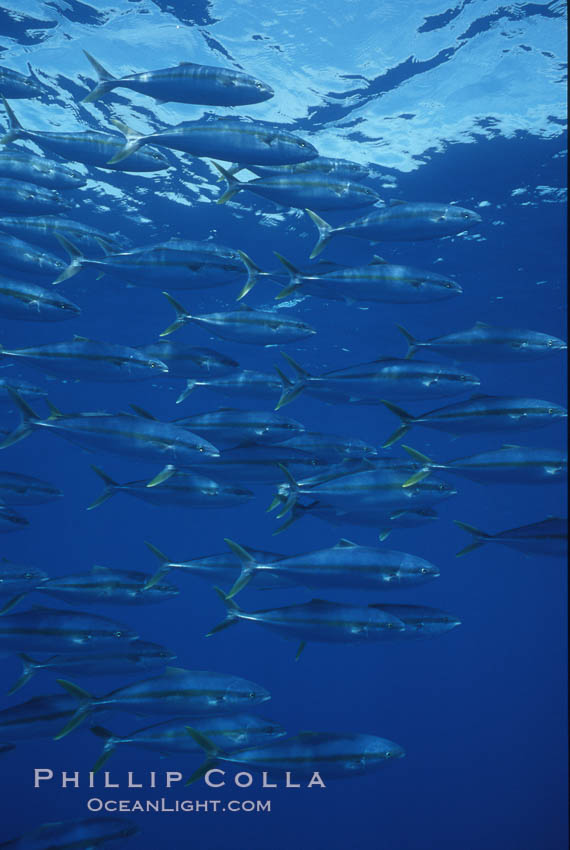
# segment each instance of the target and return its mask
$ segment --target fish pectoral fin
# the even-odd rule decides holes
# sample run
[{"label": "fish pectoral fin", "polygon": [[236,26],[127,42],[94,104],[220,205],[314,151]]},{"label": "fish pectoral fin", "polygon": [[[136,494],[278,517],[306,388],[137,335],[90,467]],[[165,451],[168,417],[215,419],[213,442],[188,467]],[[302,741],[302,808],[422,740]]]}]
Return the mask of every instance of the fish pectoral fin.
[{"label": "fish pectoral fin", "polygon": [[299,661],[301,654],[305,648],[306,645],[306,641],[302,640],[299,645],[297,652],[295,656],[295,661]]}]

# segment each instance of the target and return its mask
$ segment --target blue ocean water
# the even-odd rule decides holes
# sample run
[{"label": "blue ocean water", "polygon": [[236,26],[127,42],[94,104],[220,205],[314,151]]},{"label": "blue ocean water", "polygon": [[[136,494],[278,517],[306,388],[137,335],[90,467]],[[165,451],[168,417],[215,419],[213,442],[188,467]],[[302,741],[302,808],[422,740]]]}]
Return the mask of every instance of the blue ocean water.
[{"label": "blue ocean water", "polygon": [[[435,640],[363,645],[309,644],[296,664],[295,644],[247,623],[205,638],[224,613],[220,600],[206,582],[172,573],[181,595],[154,607],[94,607],[175,651],[177,667],[233,673],[266,686],[273,698],[259,710],[294,734],[302,730],[363,732],[400,743],[407,755],[378,772],[308,789],[235,787],[233,765],[226,765],[226,787],[159,787],[165,770],[192,773],[201,760],[120,748],[106,768],[120,789],[88,789],[88,773],[102,746],[85,724],[62,741],[30,740],[1,756],[3,841],[44,823],[87,816],[87,800],[219,800],[226,810],[127,814],[141,829],[125,846],[216,850],[361,849],[557,850],[566,846],[566,573],[562,560],[488,545],[456,561],[455,553],[470,542],[454,518],[493,533],[567,513],[562,485],[481,485],[451,475],[459,493],[438,507],[439,520],[417,528],[394,530],[383,545],[374,527],[331,525],[307,516],[276,537],[274,514],[265,512],[276,488],[255,486],[255,499],[238,508],[213,510],[153,507],[120,494],[93,512],[85,510],[102,489],[89,464],[95,463],[120,482],[154,476],[157,466],[82,450],[45,434],[35,434],[0,454],[0,468],[50,480],[65,493],[60,501],[24,510],[31,527],[2,537],[2,556],[60,576],[89,570],[95,564],[152,573],[158,564],[143,543],[148,539],[175,561],[224,551],[223,538],[288,555],[334,545],[340,538],[412,552],[438,565],[442,576],[432,583],[390,594],[243,590],[238,601],[246,610],[303,602],[315,596],[364,604],[381,601],[434,606],[457,614],[462,626]],[[431,304],[352,304],[298,296],[276,303],[277,285],[262,278],[246,301],[250,306],[298,316],[318,332],[285,350],[315,374],[384,356],[403,357],[407,348],[396,323],[423,340],[483,322],[501,327],[528,328],[565,338],[565,5],[559,2],[499,4],[496,0],[467,0],[452,7],[442,0],[414,0],[406,5],[324,2],[290,4],[132,0],[105,2],[3,0],[0,9],[0,65],[25,73],[28,61],[50,92],[11,104],[24,127],[47,130],[108,129],[114,117],[144,132],[205,114],[243,115],[282,125],[313,143],[322,155],[349,159],[369,167],[368,183],[386,200],[453,202],[479,213],[483,222],[462,234],[430,241],[371,244],[363,239],[334,238],[322,258],[351,266],[366,264],[376,252],[388,260],[450,275],[463,286],[463,296]],[[216,205],[221,185],[207,161],[169,153],[173,168],[152,174],[125,174],[84,167],[88,184],[70,195],[76,205],[68,216],[141,245],[177,238],[212,241],[247,252],[262,269],[276,269],[275,251],[304,266],[317,236],[309,217],[244,192],[227,205]],[[2,321],[1,345],[14,348],[83,336],[135,346],[150,344],[174,317],[159,288],[134,287],[86,269],[58,288],[83,308],[80,317],[62,325]],[[164,104],[121,88],[90,106],[80,103],[95,80],[82,48],[117,75],[190,61],[244,70],[273,86],[275,98],[253,106],[222,108]],[[35,370],[9,366],[0,372],[41,385],[61,411],[119,411],[132,402],[164,420],[222,407],[228,401],[199,387],[179,406],[174,405],[185,381],[168,377],[127,385],[48,380]],[[360,438],[379,448],[399,423],[383,406],[329,405],[303,394],[283,411],[312,430]],[[480,379],[484,394],[529,396],[564,404],[564,357],[556,354],[535,362],[466,364]],[[532,432],[451,437],[418,426],[403,441],[433,458],[445,460],[512,443],[562,448],[565,433],[560,423]],[[172,341],[211,347],[237,359],[242,367],[271,372],[282,360],[278,348],[236,345],[189,324]],[[195,315],[234,308],[240,282],[221,288],[176,292],[182,304]],[[44,673],[0,705],[3,709],[36,695],[58,692],[55,675]],[[131,732],[147,720],[116,713],[100,720],[115,732]],[[271,800],[271,812],[229,812],[230,800]],[[2,691],[19,676],[20,662],[8,654],[0,660]],[[99,696],[122,683],[112,677],[80,681]],[[61,788],[61,771],[80,772],[80,788]],[[53,769],[54,780],[33,788],[34,768]],[[244,397],[230,403],[252,410],[273,405]],[[415,414],[447,403],[402,402]],[[18,414],[2,409],[1,428],[14,428]],[[338,224],[362,214],[349,212],[323,215]],[[129,770],[144,789],[126,788]],[[159,777],[157,790],[147,787],[151,770]],[[28,602],[52,605],[36,593]]]}]

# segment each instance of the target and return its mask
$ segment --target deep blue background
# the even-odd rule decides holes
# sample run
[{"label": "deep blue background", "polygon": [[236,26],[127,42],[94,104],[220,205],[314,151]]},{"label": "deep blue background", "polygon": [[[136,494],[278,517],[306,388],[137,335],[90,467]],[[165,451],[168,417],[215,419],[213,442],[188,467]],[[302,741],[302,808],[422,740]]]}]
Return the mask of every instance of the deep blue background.
[{"label": "deep blue background", "polygon": [[[413,531],[394,531],[386,545],[426,557],[441,568],[441,578],[429,585],[383,599],[437,606],[459,615],[463,625],[437,641],[351,647],[311,644],[296,665],[293,645],[248,624],[205,640],[204,634],[224,613],[209,586],[186,575],[170,575],[181,587],[181,596],[158,607],[99,610],[139,628],[146,639],[162,642],[178,653],[178,666],[232,672],[265,685],[273,696],[262,712],[295,732],[303,729],[370,732],[401,743],[408,755],[381,773],[329,785],[325,790],[207,790],[201,783],[169,793],[173,799],[272,799],[272,814],[136,815],[142,833],[128,846],[233,850],[340,849],[558,850],[566,845],[566,573],[562,561],[489,545],[458,561],[454,554],[469,541],[451,521],[456,518],[493,532],[565,513],[562,486],[488,488],[454,476],[460,494],[441,506],[439,522]],[[538,187],[565,186],[564,138],[519,132],[426,151],[420,169],[392,173],[398,186],[381,194],[412,200],[453,201],[480,212],[484,222],[467,236],[426,243],[371,246],[363,240],[334,239],[324,258],[356,266],[377,252],[391,260],[454,275],[464,288],[464,296],[432,305],[346,305],[306,297],[293,312],[319,330],[316,337],[286,350],[311,371],[339,367],[385,355],[403,356],[406,344],[394,325],[399,322],[421,339],[469,326],[477,320],[565,335],[564,207],[559,194],[542,195]],[[87,570],[94,564],[151,571],[157,566],[142,540],[150,540],[175,560],[224,551],[223,536],[286,555],[332,545],[342,536],[373,546],[378,540],[374,529],[329,526],[315,519],[303,519],[282,535],[273,538],[276,520],[264,511],[272,497],[272,488],[258,488],[255,500],[235,510],[199,511],[154,508],[120,494],[94,512],[84,511],[101,487],[88,465],[95,462],[120,482],[153,475],[157,467],[87,454],[46,434],[35,434],[0,455],[1,467],[51,480],[66,493],[61,502],[29,509],[30,529],[1,539],[3,556],[60,575]],[[181,206],[158,192],[187,193],[180,177],[195,187],[212,176],[206,167],[185,157],[186,166],[150,177],[92,172],[93,183],[77,194],[74,216],[105,230],[124,233],[134,245],[175,236],[199,240],[214,234],[216,242],[247,251],[263,268],[275,268],[274,249],[297,263],[305,263],[316,234],[307,217],[291,213],[269,228],[261,213],[275,213],[273,205],[243,193],[238,206],[203,203]],[[86,271],[60,287],[84,309],[80,319],[60,326],[2,322],[1,343],[8,348],[69,338],[73,334],[132,345],[148,344],[171,321],[172,311],[158,290],[131,287]],[[88,772],[101,745],[84,726],[62,741],[24,743],[2,758],[4,840],[44,821],[83,816],[89,789],[61,790],[54,782],[34,792],[32,768]],[[64,411],[117,410],[135,402],[164,419],[223,406],[223,398],[199,388],[180,407],[173,404],[184,383],[173,379],[124,386],[60,383],[11,366],[9,373],[48,387],[50,399]],[[398,424],[384,408],[329,406],[301,395],[286,411],[312,429],[354,436],[379,446]],[[526,395],[564,403],[563,357],[557,356],[531,364],[470,364],[486,393]],[[449,459],[508,442],[561,447],[564,429],[558,424],[535,432],[451,439],[426,429],[414,428],[405,441],[434,458]],[[231,345],[190,325],[172,337],[231,354],[244,366],[269,371],[281,360],[278,350]],[[127,771],[193,770],[198,760],[162,759],[134,749],[115,753],[107,769],[124,780]],[[232,308],[239,285],[212,290],[179,292],[180,302],[196,313]],[[245,609],[310,599],[307,591],[265,594],[247,588],[239,598]],[[1,707],[58,689],[43,673]],[[122,90],[100,103],[101,125],[83,108],[79,117],[103,127],[114,102],[128,104],[128,93]],[[73,2],[74,34],[97,23],[95,11]],[[261,281],[248,300],[252,306],[271,306],[276,284]],[[184,24],[208,24],[209,11],[178,3]],[[55,86],[79,99],[86,91],[67,77],[64,60]],[[18,661],[5,657],[0,668],[6,690],[19,673]],[[118,714],[103,724],[127,732],[145,724]],[[24,45],[33,31],[9,18],[14,45]],[[116,205],[98,192],[98,177],[121,191]],[[120,683],[112,679],[83,681],[98,695]],[[328,114],[298,122],[308,139],[317,127]],[[135,113],[152,121],[152,102],[138,98]],[[160,67],[162,58],[150,50],[139,66]],[[106,29],[101,35],[97,57],[105,64]],[[371,169],[371,184],[380,186],[385,170]],[[107,795],[134,799],[135,793],[124,789]],[[2,426],[9,427],[17,415],[2,413]],[[354,592],[351,601],[380,601]],[[526,186],[525,203],[512,191]],[[409,404],[414,413],[431,407]],[[169,796],[160,790],[141,797]],[[0,60],[9,65],[9,49]]]}]

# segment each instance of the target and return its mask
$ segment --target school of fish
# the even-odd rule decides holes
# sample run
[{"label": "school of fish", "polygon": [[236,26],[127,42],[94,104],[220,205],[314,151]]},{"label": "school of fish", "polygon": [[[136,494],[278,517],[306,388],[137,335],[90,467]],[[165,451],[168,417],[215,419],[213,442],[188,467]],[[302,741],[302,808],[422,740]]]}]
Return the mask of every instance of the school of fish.
[{"label": "school of fish", "polygon": [[[278,303],[293,293],[353,303],[393,305],[395,321],[405,322],[405,307],[459,297],[463,288],[452,278],[372,256],[368,265],[341,266],[321,260],[298,268],[279,253],[277,268],[266,271],[238,247],[174,239],[135,247],[70,217],[81,210],[74,195],[86,181],[76,165],[135,173],[160,171],[172,167],[174,151],[206,158],[225,187],[216,201],[225,205],[237,194],[305,211],[319,235],[309,259],[316,258],[336,236],[386,243],[436,239],[486,224],[478,213],[445,200],[383,201],[363,165],[322,155],[309,141],[267,121],[209,116],[143,135],[119,120],[98,130],[46,131],[22,126],[12,100],[43,97],[45,86],[31,67],[29,76],[2,67],[0,81],[5,129],[0,156],[0,318],[21,324],[22,344],[0,350],[0,525],[0,533],[27,529],[30,523],[20,510],[65,496],[54,484],[8,469],[11,446],[41,430],[95,453],[94,476],[104,487],[88,508],[93,510],[120,493],[156,506],[227,510],[255,499],[255,487],[271,488],[281,532],[306,515],[333,525],[373,526],[383,542],[393,528],[412,528],[436,520],[439,501],[456,496],[463,477],[488,485],[563,482],[567,476],[567,455],[556,449],[496,443],[471,457],[433,458],[408,445],[398,454],[384,450],[423,426],[454,434],[477,433],[517,440],[520,432],[565,420],[568,412],[555,402],[534,398],[485,395],[471,367],[481,361],[522,362],[566,351],[566,342],[539,331],[476,324],[430,340],[417,339],[400,324],[409,352],[400,358],[388,356],[334,370],[312,373],[287,352],[272,373],[239,368],[240,346],[286,346],[319,333],[292,312],[239,305],[263,277],[275,284]],[[295,643],[297,661],[308,643],[390,643],[438,636],[461,625],[457,614],[418,604],[385,603],[384,591],[415,589],[439,576],[441,567],[418,555],[331,537],[331,546],[290,556],[254,549],[255,541],[221,540],[217,554],[166,554],[146,540],[156,566],[147,572],[96,566],[91,571],[52,576],[35,567],[0,560],[0,652],[19,655],[23,671],[8,693],[13,694],[37,676],[52,680],[51,692],[0,710],[0,745],[3,752],[29,739],[62,738],[93,717],[92,732],[104,745],[93,771],[97,773],[117,749],[127,746],[189,758],[191,782],[219,761],[339,779],[370,772],[405,754],[401,746],[373,732],[293,732],[255,712],[272,695],[261,685],[226,672],[174,668],[175,651],[149,641],[113,616],[115,607],[165,603],[182,591],[171,579],[184,573],[204,580],[219,597],[224,614],[209,636],[246,622]],[[135,294],[140,286],[163,292],[176,316],[167,329],[156,326],[157,339],[137,348],[70,334],[55,343],[33,345],[33,323],[71,322],[82,313],[74,297],[75,277],[88,268],[117,279]],[[191,63],[117,77],[86,52],[95,83],[82,100],[90,105],[118,88],[148,96],[156,102],[238,107],[270,100],[272,87],[243,72]],[[248,407],[221,407],[163,421],[147,409],[65,412],[56,407],[57,382],[36,386],[14,376],[21,365],[64,381],[125,382],[176,379],[181,404],[200,386],[229,399],[247,399]],[[358,405],[391,411],[401,424],[376,447],[354,437],[312,431],[281,409],[306,395],[326,405]],[[62,846],[93,848],[136,834],[135,824],[110,817],[47,824],[9,843],[20,848]],[[459,555],[494,542],[531,554],[561,556],[567,548],[567,519],[538,516],[532,525],[486,532],[457,521],[473,540]],[[265,590],[304,588],[319,594],[308,602],[252,610],[235,599],[248,585]],[[196,315],[187,310],[186,291],[235,286],[226,310]],[[120,483],[108,473],[106,454],[152,465],[155,474]],[[118,735],[95,722],[102,710],[126,712],[132,718],[133,734]],[[322,599],[329,590],[369,592],[368,605]],[[116,674],[120,686],[108,693],[93,693],[89,678]],[[320,213],[362,211],[341,226],[331,226]],[[188,325],[194,325],[199,348],[169,336]],[[207,347],[212,336],[233,344],[229,355]],[[110,606],[112,618],[91,611],[98,603]],[[434,354],[452,359],[453,365],[422,357]],[[408,413],[408,402],[417,403],[425,413]],[[245,169],[255,176],[247,181],[235,176]]]}]

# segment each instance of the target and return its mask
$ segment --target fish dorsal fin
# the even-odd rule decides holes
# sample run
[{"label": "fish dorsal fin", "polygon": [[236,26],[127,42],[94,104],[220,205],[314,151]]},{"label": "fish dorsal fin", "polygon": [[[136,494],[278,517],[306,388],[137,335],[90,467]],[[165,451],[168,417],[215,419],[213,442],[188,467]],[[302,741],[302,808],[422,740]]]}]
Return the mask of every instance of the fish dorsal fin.
[{"label": "fish dorsal fin", "polygon": [[105,573],[110,573],[111,569],[105,566],[99,565],[93,565],[92,568],[92,573],[100,574]]},{"label": "fish dorsal fin", "polygon": [[388,261],[376,254],[375,254],[369,264],[370,265],[383,264],[387,264]]},{"label": "fish dorsal fin", "polygon": [[180,61],[178,64],[179,68],[181,66],[196,66],[196,63],[188,61]]},{"label": "fish dorsal fin", "polygon": [[501,446],[501,450],[506,450],[519,449],[523,448],[521,446],[513,444],[504,444]]},{"label": "fish dorsal fin", "polygon": [[359,545],[345,538],[343,538],[337,543],[335,548],[353,548]]},{"label": "fish dorsal fin", "polygon": [[321,598],[312,598],[308,604],[315,605],[327,605],[331,604],[330,602]]},{"label": "fish dorsal fin", "polygon": [[484,328],[488,329],[492,327],[490,324],[481,321],[477,321],[474,326],[476,328]]},{"label": "fish dorsal fin", "polygon": [[81,335],[75,334],[74,333],[73,340],[75,342],[89,342],[93,341],[88,338]]},{"label": "fish dorsal fin", "polygon": [[487,394],[475,394],[471,396],[470,395],[469,401],[479,400],[493,398],[495,397]]},{"label": "fish dorsal fin", "polygon": [[396,199],[392,198],[390,199],[389,200],[389,204],[391,207],[401,205],[408,203],[407,201],[400,199]]},{"label": "fish dorsal fin", "polygon": [[155,417],[143,408],[142,408],[137,405],[131,404],[130,406],[136,415],[142,418],[149,419],[147,420],[157,421]]},{"label": "fish dorsal fin", "polygon": [[243,312],[253,312],[253,308],[243,303],[239,305],[239,310]]},{"label": "fish dorsal fin", "polygon": [[178,677],[184,674],[184,675],[189,672],[185,668],[181,668],[169,666],[167,666],[164,671],[163,675],[167,676]]}]

